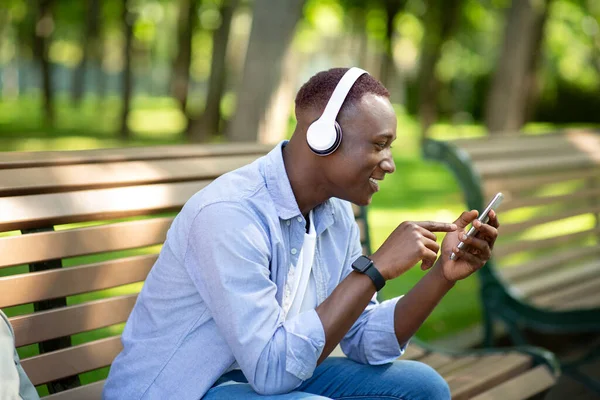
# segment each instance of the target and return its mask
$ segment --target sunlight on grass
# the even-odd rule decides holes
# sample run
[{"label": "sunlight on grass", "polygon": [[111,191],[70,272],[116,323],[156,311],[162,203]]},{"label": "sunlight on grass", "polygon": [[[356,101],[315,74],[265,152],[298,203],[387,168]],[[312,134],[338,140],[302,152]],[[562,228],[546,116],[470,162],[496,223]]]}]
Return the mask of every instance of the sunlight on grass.
[{"label": "sunlight on grass", "polygon": [[[458,208],[449,209],[437,208],[431,208],[427,209],[408,210],[392,209],[373,209],[368,211],[368,215],[370,231],[371,243],[373,251],[380,247],[385,240],[399,224],[405,221],[429,221],[452,222],[459,216],[462,211]],[[442,234],[437,235],[441,238]]]},{"label": "sunlight on grass", "polygon": [[55,138],[28,138],[16,141],[6,141],[5,145],[1,144],[6,140],[0,140],[0,146],[5,147],[10,147],[15,151],[33,151],[74,150],[79,150],[97,148],[102,148],[119,147],[122,143],[118,140],[114,140],[102,138],[98,138],[77,136],[67,136]]},{"label": "sunlight on grass", "polygon": [[483,137],[486,133],[485,127],[479,124],[459,124],[437,123],[431,127],[430,132],[428,136],[433,139],[442,140],[448,140],[468,138]]},{"label": "sunlight on grass", "polygon": [[187,122],[185,117],[179,109],[165,109],[163,110],[136,110],[132,111],[128,122],[131,129],[136,132],[144,132],[144,136],[149,138],[156,137],[163,139],[176,139],[186,127]]}]

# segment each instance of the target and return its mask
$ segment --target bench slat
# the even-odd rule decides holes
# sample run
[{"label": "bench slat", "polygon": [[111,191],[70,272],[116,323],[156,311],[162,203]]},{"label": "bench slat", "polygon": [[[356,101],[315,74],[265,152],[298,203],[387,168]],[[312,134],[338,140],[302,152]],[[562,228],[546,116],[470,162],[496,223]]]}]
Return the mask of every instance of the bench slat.
[{"label": "bench slat", "polygon": [[502,276],[508,281],[515,283],[530,278],[534,278],[545,272],[548,272],[564,265],[571,264],[577,261],[581,261],[591,257],[600,255],[600,246],[587,246],[569,249],[565,251],[551,253],[547,256],[539,257],[531,261],[508,268],[502,268],[500,271]]},{"label": "bench slat", "polygon": [[596,290],[595,292],[584,295],[580,294],[579,297],[568,300],[555,305],[553,309],[562,311],[570,309],[577,309],[598,308],[600,305],[600,291]]},{"label": "bench slat", "polygon": [[542,206],[554,204],[566,203],[572,205],[576,199],[577,200],[587,199],[589,201],[598,200],[600,196],[600,187],[596,188],[581,190],[563,195],[548,196],[540,197],[539,196],[533,197],[526,197],[510,199],[501,205],[501,211],[506,212],[515,209],[526,207]]},{"label": "bench slat", "polygon": [[576,216],[588,214],[594,214],[600,212],[600,206],[588,206],[574,209],[569,209],[556,213],[535,218],[531,218],[521,222],[506,224],[502,224],[499,229],[499,234],[508,235],[524,231],[530,228],[538,226],[547,223],[561,220]]},{"label": "bench slat", "polygon": [[173,159],[197,157],[247,154],[266,154],[274,146],[255,143],[225,143],[227,144],[177,145],[159,146],[103,149],[68,151],[15,152],[0,152],[0,169],[17,168],[96,163],[103,163],[123,161]]},{"label": "bench slat", "polygon": [[468,366],[477,362],[480,360],[481,356],[477,355],[467,355],[454,358],[453,362],[440,367],[437,371],[440,375],[445,376],[450,376],[456,371],[460,369],[467,368]]},{"label": "bench slat", "polygon": [[152,219],[125,222],[67,230],[35,233],[23,235],[0,238],[0,268],[42,261],[96,253],[144,247],[163,243],[173,218],[156,218]]},{"label": "bench slat", "polygon": [[508,354],[497,358],[493,356],[484,357],[481,361],[472,365],[466,369],[460,371],[458,375],[454,376],[448,380],[452,395],[453,400],[468,399],[526,371],[531,365],[532,361],[530,357],[520,354]]},{"label": "bench slat", "polygon": [[47,396],[43,397],[44,400],[83,400],[81,399],[90,400],[101,400],[103,388],[106,380],[102,380],[96,382],[72,389],[64,391]]},{"label": "bench slat", "polygon": [[537,159],[535,158],[525,158],[517,161],[511,160],[484,161],[475,164],[477,169],[484,179],[486,179],[500,176],[505,177],[514,175],[518,175],[542,173],[546,174],[551,171],[562,171],[595,167],[600,164],[600,160],[596,160],[584,154],[576,154],[572,155],[563,155],[554,157],[550,159],[541,157]]},{"label": "bench slat", "polygon": [[574,267],[561,269],[550,274],[538,276],[528,281],[520,283],[514,285],[516,290],[526,297],[530,297],[550,292],[562,287],[592,278],[596,276],[600,273],[600,261],[594,260],[585,264]]},{"label": "bench slat", "polygon": [[50,193],[103,188],[196,180],[213,179],[225,173],[250,163],[257,159],[257,155],[241,156],[224,156],[217,158],[185,159],[149,161],[125,162],[105,164],[90,164],[10,170],[0,170],[0,196],[8,196]]},{"label": "bench slat", "polygon": [[499,191],[505,192],[509,193],[515,191],[531,190],[539,188],[546,185],[574,181],[581,181],[585,179],[594,178],[600,175],[600,168],[587,168],[578,170],[565,172],[549,173],[543,175],[518,177],[517,176],[502,178],[489,179],[484,182],[485,191],[489,196],[494,194]]},{"label": "bench slat", "polygon": [[13,317],[10,321],[15,333],[15,343],[17,347],[74,334],[122,323],[126,321],[137,299],[137,295],[134,294],[99,300],[73,306],[40,312],[23,316]]},{"label": "bench slat", "polygon": [[473,400],[518,400],[527,399],[548,389],[554,385],[556,379],[545,366],[540,365],[501,384],[489,390],[474,397]]},{"label": "bench slat", "polygon": [[426,354],[426,351],[422,348],[416,345],[414,345],[410,344],[406,349],[404,354],[400,358],[403,359],[416,360],[422,357]]},{"label": "bench slat", "polygon": [[468,150],[491,148],[508,144],[513,145],[533,146],[537,145],[557,143],[564,143],[566,139],[571,143],[576,144],[581,148],[600,145],[600,131],[593,129],[583,129],[577,128],[575,129],[565,129],[554,132],[548,132],[542,135],[533,135],[516,131],[506,132],[474,138],[469,138],[452,140],[452,142],[461,148]]},{"label": "bench slat", "polygon": [[560,308],[562,304],[564,304],[574,299],[584,298],[592,294],[600,291],[600,276],[598,277],[579,282],[573,285],[559,288],[550,293],[546,293],[530,298],[533,303],[539,306],[552,307],[556,309]]},{"label": "bench slat", "polygon": [[99,340],[68,348],[24,359],[21,362],[23,368],[33,384],[38,385],[110,365],[122,348],[120,336],[115,336],[108,338]]},{"label": "bench slat", "polygon": [[600,233],[600,229],[598,228],[588,230],[544,239],[534,240],[522,240],[517,242],[503,243],[496,246],[494,252],[497,258],[502,258],[517,253],[530,250],[536,250],[548,248],[572,242],[576,240],[581,240],[593,235]]},{"label": "bench slat", "polygon": [[537,144],[535,143],[510,143],[484,148],[478,148],[467,150],[472,161],[478,162],[484,160],[508,159],[517,160],[525,157],[532,158],[547,156],[572,155],[581,153],[581,149],[566,141],[556,141]]},{"label": "bench slat", "polygon": [[100,290],[142,281],[146,278],[158,255],[143,255],[86,265],[11,276],[0,278],[0,307],[6,307],[51,299]]},{"label": "bench slat", "polygon": [[147,185],[142,186],[91,190],[65,193],[10,197],[0,198],[0,231],[8,231],[18,229],[28,229],[68,223],[128,217],[170,211],[178,211],[189,198],[198,191],[208,185],[211,181],[195,181],[182,183]]},{"label": "bench slat", "polygon": [[453,357],[440,353],[436,352],[432,352],[419,359],[419,361],[424,363],[437,370],[442,367],[454,361]]}]

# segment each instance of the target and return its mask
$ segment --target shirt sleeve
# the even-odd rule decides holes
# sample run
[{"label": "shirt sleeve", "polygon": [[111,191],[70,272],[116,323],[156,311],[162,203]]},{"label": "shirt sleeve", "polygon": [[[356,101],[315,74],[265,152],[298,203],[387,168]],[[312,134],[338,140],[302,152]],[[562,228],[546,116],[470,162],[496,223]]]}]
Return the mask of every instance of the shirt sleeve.
[{"label": "shirt sleeve", "polygon": [[207,206],[198,213],[192,224],[185,259],[186,269],[211,312],[217,326],[227,342],[242,371],[255,391],[260,394],[278,394],[290,392],[312,375],[325,343],[325,334],[320,320],[314,309],[285,320],[283,311],[276,299],[277,286],[270,279],[271,248],[267,229],[253,213],[238,203],[222,202]]},{"label": "shirt sleeve", "polygon": [[[408,342],[400,346],[395,334],[394,323],[394,315],[396,303],[402,296],[378,303],[376,292],[370,302],[342,340],[340,344],[344,354],[354,361],[366,364],[377,365],[392,362],[403,354],[408,344]],[[352,270],[351,263],[362,254],[362,248],[360,242],[360,232],[357,224],[353,222],[351,233],[351,247],[348,258],[345,263],[343,277],[347,276]]]}]

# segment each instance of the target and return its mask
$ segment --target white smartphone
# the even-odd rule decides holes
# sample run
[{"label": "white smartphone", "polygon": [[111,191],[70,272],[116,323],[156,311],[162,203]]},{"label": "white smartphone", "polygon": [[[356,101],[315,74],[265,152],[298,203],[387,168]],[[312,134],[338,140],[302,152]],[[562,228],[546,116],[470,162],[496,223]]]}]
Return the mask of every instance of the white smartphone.
[{"label": "white smartphone", "polygon": [[[496,210],[501,203],[504,198],[503,194],[499,191],[489,203],[477,219],[483,224],[487,223],[490,220],[488,215],[491,210]],[[476,228],[472,225],[467,234],[467,236],[470,237],[474,236],[477,232]],[[460,250],[466,245],[461,241],[457,246]],[[451,260],[455,260],[457,255],[453,252],[450,257]]]}]

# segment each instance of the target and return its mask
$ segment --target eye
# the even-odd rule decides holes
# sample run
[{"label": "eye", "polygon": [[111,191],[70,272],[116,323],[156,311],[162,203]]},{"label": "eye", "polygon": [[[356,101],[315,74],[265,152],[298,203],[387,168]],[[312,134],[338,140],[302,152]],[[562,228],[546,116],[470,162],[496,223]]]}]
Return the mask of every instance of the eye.
[{"label": "eye", "polygon": [[385,142],[379,142],[381,143],[377,143],[376,145],[379,149],[383,150],[386,146],[387,143]]}]

